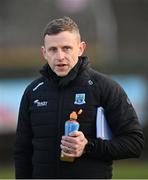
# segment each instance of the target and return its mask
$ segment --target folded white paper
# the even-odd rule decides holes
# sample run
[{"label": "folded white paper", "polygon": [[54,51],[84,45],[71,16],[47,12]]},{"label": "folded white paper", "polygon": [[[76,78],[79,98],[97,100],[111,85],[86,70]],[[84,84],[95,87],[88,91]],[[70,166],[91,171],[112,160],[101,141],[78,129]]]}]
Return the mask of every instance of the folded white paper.
[{"label": "folded white paper", "polygon": [[99,138],[106,139],[108,140],[112,138],[112,133],[107,121],[107,119],[106,119],[103,107],[98,107],[97,109],[96,124],[96,137]]}]

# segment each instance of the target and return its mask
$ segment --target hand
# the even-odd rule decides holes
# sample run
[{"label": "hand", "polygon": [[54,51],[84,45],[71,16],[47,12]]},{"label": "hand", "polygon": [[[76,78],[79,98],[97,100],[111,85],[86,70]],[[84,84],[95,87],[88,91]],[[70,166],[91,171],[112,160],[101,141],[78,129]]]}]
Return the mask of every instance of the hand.
[{"label": "hand", "polygon": [[69,136],[62,136],[61,144],[60,146],[62,150],[62,154],[69,157],[79,157],[83,154],[84,150],[85,147],[88,142],[88,141],[85,137],[83,133],[84,132],[78,131],[76,131],[72,133],[71,132]]}]

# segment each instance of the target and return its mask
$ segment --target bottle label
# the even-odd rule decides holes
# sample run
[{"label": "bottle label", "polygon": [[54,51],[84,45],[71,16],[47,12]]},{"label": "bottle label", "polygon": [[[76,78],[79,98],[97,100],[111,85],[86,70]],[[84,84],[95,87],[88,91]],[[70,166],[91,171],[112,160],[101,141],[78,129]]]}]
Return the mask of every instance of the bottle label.
[{"label": "bottle label", "polygon": [[68,121],[65,123],[65,136],[68,136],[69,134],[70,133],[78,130],[79,128],[79,123],[78,122]]}]

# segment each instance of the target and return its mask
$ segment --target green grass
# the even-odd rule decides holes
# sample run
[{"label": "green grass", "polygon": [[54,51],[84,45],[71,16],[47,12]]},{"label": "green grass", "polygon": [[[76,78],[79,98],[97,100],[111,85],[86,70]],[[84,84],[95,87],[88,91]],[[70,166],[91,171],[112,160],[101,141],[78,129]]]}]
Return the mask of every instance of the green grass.
[{"label": "green grass", "polygon": [[[148,179],[148,162],[138,161],[127,160],[124,160],[120,161],[114,161],[113,170],[113,179]],[[9,166],[0,167],[0,179],[14,179],[14,167],[9,165]]]},{"label": "green grass", "polygon": [[113,170],[113,179],[148,179],[148,162],[137,161],[127,160],[124,160],[120,161],[114,161]]},{"label": "green grass", "polygon": [[14,173],[14,169],[13,166],[8,165],[6,166],[7,165],[0,167],[0,179],[15,179]]}]

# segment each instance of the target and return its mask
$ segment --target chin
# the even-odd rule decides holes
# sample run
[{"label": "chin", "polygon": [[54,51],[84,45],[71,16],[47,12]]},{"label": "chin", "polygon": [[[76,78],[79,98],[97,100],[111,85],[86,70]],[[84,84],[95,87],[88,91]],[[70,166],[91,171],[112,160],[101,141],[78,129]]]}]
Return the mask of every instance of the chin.
[{"label": "chin", "polygon": [[63,77],[67,75],[68,75],[69,72],[55,72],[57,76],[62,77]]},{"label": "chin", "polygon": [[66,76],[68,73],[56,73],[57,76],[62,77]]}]

